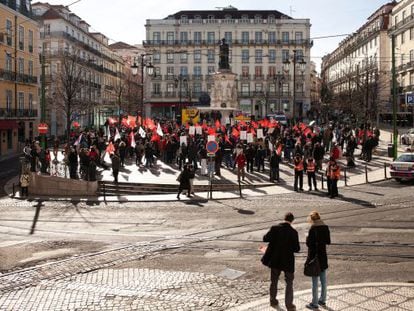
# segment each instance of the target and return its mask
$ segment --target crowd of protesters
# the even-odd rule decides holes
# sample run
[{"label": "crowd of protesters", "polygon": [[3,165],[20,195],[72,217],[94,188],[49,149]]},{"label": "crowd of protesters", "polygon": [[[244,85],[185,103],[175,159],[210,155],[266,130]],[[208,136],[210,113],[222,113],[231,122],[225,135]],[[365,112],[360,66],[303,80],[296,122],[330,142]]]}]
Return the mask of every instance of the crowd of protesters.
[{"label": "crowd of protesters", "polygon": [[[219,120],[204,120],[198,124],[179,124],[171,120],[156,120],[127,117],[122,119],[120,124],[110,118],[102,129],[95,131],[74,131],[69,142],[63,148],[63,163],[68,166],[69,177],[75,179],[96,180],[96,171],[97,165],[106,169],[112,168],[114,181],[118,183],[118,172],[125,164],[125,158],[134,159],[136,165],[157,170],[156,161],[162,161],[169,165],[174,165],[181,170],[189,170],[183,175],[207,175],[207,162],[208,154],[206,148],[207,141],[214,139],[219,146],[214,158],[214,175],[221,176],[221,169],[237,170],[238,180],[244,181],[246,173],[266,172],[271,182],[280,182],[279,167],[281,163],[292,165],[295,177],[294,190],[303,191],[303,175],[307,174],[309,190],[317,190],[315,174],[323,169],[324,157],[329,154],[326,173],[328,182],[339,178],[336,170],[331,172],[331,165],[342,157],[346,157],[346,166],[355,166],[354,156],[356,148],[361,148],[360,158],[366,161],[371,161],[373,150],[378,144],[380,134],[378,129],[356,127],[352,128],[346,124],[329,123],[322,126],[316,125],[310,126],[303,123],[284,126],[273,120],[237,121],[232,120],[232,124],[221,124]],[[48,148],[41,148],[39,142],[26,143],[24,154],[32,172],[39,170],[43,174],[50,174],[51,155]],[[55,141],[53,148],[53,161],[57,161],[59,142]],[[192,193],[185,176],[182,190],[187,189],[189,197]],[[337,195],[336,184],[332,188],[328,185],[331,197]],[[111,164],[104,163],[105,153],[110,155]],[[267,173],[265,162],[268,167]]]}]

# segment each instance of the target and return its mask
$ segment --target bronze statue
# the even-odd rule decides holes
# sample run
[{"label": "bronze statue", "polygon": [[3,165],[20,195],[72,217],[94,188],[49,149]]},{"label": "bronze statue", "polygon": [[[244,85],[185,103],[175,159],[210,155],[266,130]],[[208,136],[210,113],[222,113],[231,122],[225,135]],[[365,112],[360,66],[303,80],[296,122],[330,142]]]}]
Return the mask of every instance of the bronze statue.
[{"label": "bronze statue", "polygon": [[220,42],[219,62],[219,69],[230,69],[229,60],[229,47],[224,37]]}]

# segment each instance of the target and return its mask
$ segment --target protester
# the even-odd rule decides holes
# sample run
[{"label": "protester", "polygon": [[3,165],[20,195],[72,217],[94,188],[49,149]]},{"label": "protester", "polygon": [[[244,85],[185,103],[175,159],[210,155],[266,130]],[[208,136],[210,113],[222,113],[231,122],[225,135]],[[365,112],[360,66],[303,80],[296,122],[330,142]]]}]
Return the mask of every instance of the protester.
[{"label": "protester", "polygon": [[340,168],[339,166],[333,157],[331,157],[330,160],[327,165],[326,171],[327,181],[328,191],[328,195],[332,198],[337,197],[338,195],[338,189],[337,184],[340,177]]},{"label": "protester", "polygon": [[269,231],[263,236],[263,241],[269,243],[262,258],[262,263],[270,268],[271,268],[271,282],[269,291],[270,297],[270,307],[277,307],[279,304],[277,297],[278,284],[279,276],[283,270],[286,282],[285,297],[285,305],[288,311],[295,311],[296,307],[293,303],[293,283],[295,268],[295,260],[294,253],[299,252],[300,248],[298,233],[291,225],[294,220],[294,217],[292,213],[285,213],[284,222],[271,227]]},{"label": "protester", "polygon": [[111,155],[112,167],[112,171],[115,183],[118,183],[118,176],[120,168],[120,158],[118,153],[116,151],[115,153]]},{"label": "protester", "polygon": [[187,197],[190,197],[191,195],[190,173],[190,172],[187,165],[183,165],[183,170],[179,175],[177,179],[178,182],[179,180],[179,187],[177,195],[177,199],[180,200],[180,195],[183,190],[187,190]]},{"label": "protester", "polygon": [[237,166],[237,174],[238,182],[240,182],[240,177],[242,177],[243,182],[245,179],[245,173],[246,157],[242,149],[236,156],[235,161],[235,162]]},{"label": "protester", "polygon": [[[317,256],[321,272],[320,272],[319,276],[312,276],[312,302],[306,305],[307,308],[312,309],[318,309],[319,306],[325,307],[327,298],[327,276],[328,262],[326,246],[327,245],[331,244],[330,233],[329,227],[321,220],[320,214],[316,211],[312,211],[308,217],[308,220],[311,225],[306,240],[306,244],[308,248],[308,252],[306,261],[308,262]],[[320,297],[318,294],[318,280],[321,284],[321,288]]]},{"label": "protester", "polygon": [[[294,191],[299,191],[297,190],[303,191],[303,178],[304,166],[302,157],[300,154],[296,154],[294,160]],[[298,187],[299,185],[299,189]]]},{"label": "protester", "polygon": [[316,179],[316,172],[315,174],[316,167],[314,159],[311,157],[307,159],[306,172],[307,172],[308,182],[309,191],[312,191],[312,183],[315,191],[318,191]]}]

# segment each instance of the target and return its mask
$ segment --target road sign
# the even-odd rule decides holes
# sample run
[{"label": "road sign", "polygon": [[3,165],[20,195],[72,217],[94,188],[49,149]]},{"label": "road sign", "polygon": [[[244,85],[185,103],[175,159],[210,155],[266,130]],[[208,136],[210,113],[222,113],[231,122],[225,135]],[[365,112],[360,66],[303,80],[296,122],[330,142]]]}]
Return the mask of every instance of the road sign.
[{"label": "road sign", "polygon": [[406,105],[414,105],[414,93],[406,93]]},{"label": "road sign", "polygon": [[45,123],[40,123],[38,126],[38,133],[41,134],[46,134],[48,131],[48,125]]},{"label": "road sign", "polygon": [[215,154],[216,153],[218,149],[218,145],[216,141],[208,141],[206,145],[206,149],[208,153],[213,154]]}]

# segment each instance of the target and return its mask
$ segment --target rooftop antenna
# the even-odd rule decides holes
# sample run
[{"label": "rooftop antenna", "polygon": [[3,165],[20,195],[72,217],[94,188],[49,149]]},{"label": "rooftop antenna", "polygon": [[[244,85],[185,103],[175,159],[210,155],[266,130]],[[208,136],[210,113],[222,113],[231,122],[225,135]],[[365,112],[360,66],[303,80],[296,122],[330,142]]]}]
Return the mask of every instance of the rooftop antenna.
[{"label": "rooftop antenna", "polygon": [[293,12],[296,12],[296,10],[294,10],[292,6],[289,6],[290,14],[291,17],[293,14]]}]

